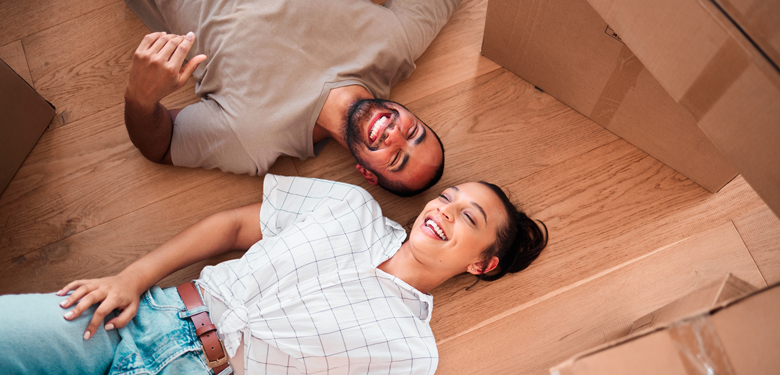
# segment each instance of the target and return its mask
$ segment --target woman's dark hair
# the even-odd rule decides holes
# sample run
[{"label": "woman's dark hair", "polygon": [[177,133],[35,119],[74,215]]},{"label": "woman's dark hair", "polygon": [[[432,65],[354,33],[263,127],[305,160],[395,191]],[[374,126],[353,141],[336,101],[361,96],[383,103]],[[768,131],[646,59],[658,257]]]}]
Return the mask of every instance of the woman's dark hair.
[{"label": "woman's dark hair", "polygon": [[[536,259],[547,244],[548,236],[547,226],[542,222],[530,219],[524,212],[518,211],[501,188],[493,184],[482,181],[478,182],[489,188],[499,197],[503,204],[508,218],[506,225],[498,229],[496,242],[483,252],[483,272],[477,276],[478,280],[493,281],[498,279],[509,273],[516,273],[526,268]],[[494,256],[498,257],[499,261],[497,269],[487,275],[484,270]]]}]

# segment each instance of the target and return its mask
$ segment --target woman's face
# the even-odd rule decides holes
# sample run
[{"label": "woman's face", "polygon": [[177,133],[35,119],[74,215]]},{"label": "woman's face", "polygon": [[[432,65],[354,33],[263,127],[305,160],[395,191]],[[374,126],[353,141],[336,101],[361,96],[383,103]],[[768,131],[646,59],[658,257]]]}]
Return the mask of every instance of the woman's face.
[{"label": "woman's face", "polygon": [[505,224],[507,218],[503,204],[493,191],[479,183],[471,182],[445,189],[438,198],[429,202],[417,218],[412,228],[409,240],[410,248],[416,260],[424,264],[432,271],[443,271],[454,275],[464,271],[479,274],[482,266],[482,252],[495,243],[497,230]]}]

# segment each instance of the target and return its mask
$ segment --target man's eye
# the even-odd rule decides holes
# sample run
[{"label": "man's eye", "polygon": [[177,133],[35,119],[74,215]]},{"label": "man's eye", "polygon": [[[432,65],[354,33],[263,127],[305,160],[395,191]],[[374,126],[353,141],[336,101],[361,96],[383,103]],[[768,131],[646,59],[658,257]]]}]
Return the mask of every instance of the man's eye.
[{"label": "man's eye", "polygon": [[408,137],[408,139],[413,139],[418,129],[418,127],[416,124],[415,126],[410,133]]},{"label": "man's eye", "polygon": [[400,155],[400,151],[396,153],[392,161],[391,162],[391,166],[393,166],[395,165],[397,160],[398,160]]}]

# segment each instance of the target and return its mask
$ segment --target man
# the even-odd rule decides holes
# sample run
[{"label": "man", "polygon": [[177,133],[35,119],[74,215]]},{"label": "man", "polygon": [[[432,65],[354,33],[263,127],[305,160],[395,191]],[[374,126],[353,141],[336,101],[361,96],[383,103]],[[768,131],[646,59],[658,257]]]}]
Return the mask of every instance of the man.
[{"label": "man", "polygon": [[[401,196],[414,195],[435,184],[442,174],[444,159],[443,147],[436,133],[400,104],[378,99],[387,98],[391,87],[412,72],[415,59],[421,55],[458,5],[461,0],[390,0],[383,7],[367,0],[285,1],[213,0],[191,1],[127,0],[128,4],[151,29],[165,31],[146,35],[135,54],[126,95],[125,119],[130,138],[144,156],[155,162],[193,167],[216,168],[235,173],[264,174],[280,155],[296,156],[302,159],[316,155],[330,137],[352,152],[357,161],[357,169],[367,180]],[[191,74],[198,80],[196,91],[203,100],[180,110],[168,110],[158,102],[182,85]]]}]

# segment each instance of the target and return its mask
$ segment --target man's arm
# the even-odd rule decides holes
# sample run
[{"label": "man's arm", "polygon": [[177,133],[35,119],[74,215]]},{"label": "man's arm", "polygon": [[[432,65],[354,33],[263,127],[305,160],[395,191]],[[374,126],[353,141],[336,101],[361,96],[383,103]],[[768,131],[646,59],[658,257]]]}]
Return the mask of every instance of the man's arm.
[{"label": "man's arm", "polygon": [[63,309],[78,304],[64,316],[68,320],[73,320],[95,303],[100,303],[85,331],[84,339],[92,336],[107,314],[116,309],[122,311],[119,315],[106,323],[105,330],[124,327],[137,313],[141,294],[167,275],[197,262],[235,249],[246,250],[262,238],[259,215],[261,203],[251,205],[214,214],[183,231],[148,254],[130,265],[117,275],[100,279],[80,280],[72,282],[59,291],[58,295],[64,295],[73,290],[71,295],[60,304]]},{"label": "man's arm", "polygon": [[206,59],[205,55],[197,55],[182,67],[185,57],[191,48],[195,37],[193,33],[189,33],[185,36],[167,34],[163,32],[149,34],[144,38],[134,54],[128,85],[125,94],[125,121],[130,139],[146,158],[157,163],[171,164],[170,147],[173,129],[173,120],[177,112],[169,111],[161,104],[160,100],[185,84],[188,78],[199,64]]}]

